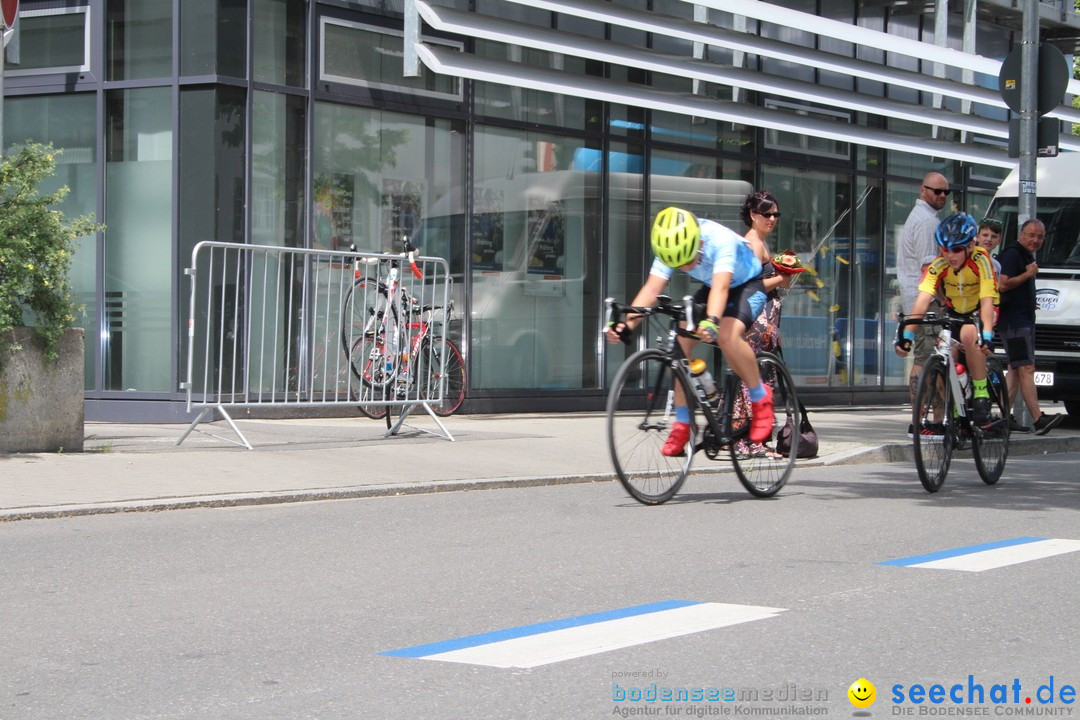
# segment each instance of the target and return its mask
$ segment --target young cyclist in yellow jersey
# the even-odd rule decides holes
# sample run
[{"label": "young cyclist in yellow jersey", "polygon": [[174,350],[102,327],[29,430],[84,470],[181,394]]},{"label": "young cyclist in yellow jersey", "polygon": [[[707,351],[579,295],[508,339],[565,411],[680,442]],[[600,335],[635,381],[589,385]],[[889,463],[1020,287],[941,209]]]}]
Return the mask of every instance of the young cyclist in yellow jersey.
[{"label": "young cyclist in yellow jersey", "polygon": [[[964,212],[950,216],[941,222],[935,236],[941,255],[927,266],[919,286],[919,293],[912,308],[911,316],[918,317],[926,313],[932,299],[943,295],[947,311],[956,315],[978,314],[978,325],[964,325],[960,334],[974,391],[973,419],[978,426],[986,426],[991,422],[990,411],[991,406],[986,377],[986,356],[991,355],[996,305],[999,299],[992,261],[984,248],[973,245],[978,229],[973,218]],[[907,355],[915,338],[914,325],[905,325],[902,340],[897,342],[896,353],[902,357]]]}]

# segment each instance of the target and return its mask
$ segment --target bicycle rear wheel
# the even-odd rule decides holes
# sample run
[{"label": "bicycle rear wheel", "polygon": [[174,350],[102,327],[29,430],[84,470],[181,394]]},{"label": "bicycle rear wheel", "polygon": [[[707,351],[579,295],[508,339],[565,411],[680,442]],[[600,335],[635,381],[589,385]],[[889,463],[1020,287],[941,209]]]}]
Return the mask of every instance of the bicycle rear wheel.
[{"label": "bicycle rear wheel", "polygon": [[685,374],[674,371],[664,353],[653,348],[637,352],[625,361],[616,374],[608,399],[607,409],[609,452],[621,484],[634,499],[646,505],[653,505],[665,502],[675,495],[687,477],[697,442],[696,426],[691,416],[691,434],[683,455],[671,457],[660,453],[675,421],[673,399],[674,383],[678,383],[687,398],[693,397]]},{"label": "bicycle rear wheel", "polygon": [[1002,363],[998,358],[990,357],[987,361],[987,384],[991,400],[992,413],[997,415],[989,428],[973,428],[973,453],[976,467],[983,482],[989,485],[995,484],[1001,477],[1007,460],[1009,443],[1009,412],[1008,395]]},{"label": "bicycle rear wheel", "polygon": [[[351,385],[351,398],[359,403],[356,407],[360,413],[372,419],[381,419],[388,416],[387,404],[378,404],[385,399],[386,387],[374,387],[372,383],[357,382]],[[352,359],[354,354],[359,358],[359,354],[364,352],[364,343],[362,338],[355,338],[350,355],[350,365],[355,375],[357,364],[359,364],[361,374],[366,373],[370,374],[373,370],[369,360],[362,363],[357,360],[355,364]]]},{"label": "bicycle rear wheel", "polygon": [[[786,483],[794,469],[798,450],[799,432],[792,432],[792,446],[787,455],[778,454],[773,439],[786,422],[791,422],[794,429],[799,428],[801,418],[793,380],[785,365],[777,356],[766,352],[758,352],[757,362],[762,381],[772,387],[774,408],[773,433],[763,444],[762,449],[749,445],[748,436],[751,413],[750,405],[744,405],[737,414],[733,410],[731,422],[733,441],[730,445],[731,456],[737,477],[746,490],[756,497],[769,497],[777,493]],[[742,392],[743,384],[733,375],[736,392]]]},{"label": "bicycle rear wheel", "polygon": [[430,406],[433,412],[440,417],[450,416],[460,408],[465,398],[467,379],[464,361],[461,352],[453,342],[447,339],[444,350],[443,337],[435,336],[424,341],[420,349],[419,361],[423,364],[419,369],[422,399],[435,398],[442,397],[441,402],[432,402]]},{"label": "bicycle rear wheel", "polygon": [[948,379],[947,369],[941,357],[936,356],[928,359],[921,372],[912,412],[912,421],[915,462],[920,480],[927,492],[935,493],[942,487],[950,465],[955,442],[955,423],[951,416],[954,401]]}]

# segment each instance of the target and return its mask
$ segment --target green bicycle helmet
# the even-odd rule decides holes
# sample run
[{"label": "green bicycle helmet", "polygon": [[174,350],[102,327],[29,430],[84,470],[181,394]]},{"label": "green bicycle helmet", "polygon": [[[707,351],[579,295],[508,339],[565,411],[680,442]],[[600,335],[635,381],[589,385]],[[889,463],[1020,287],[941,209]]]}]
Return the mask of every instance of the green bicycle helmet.
[{"label": "green bicycle helmet", "polygon": [[668,267],[677,268],[687,265],[695,260],[701,246],[700,231],[697,220],[692,213],[675,207],[667,207],[658,213],[653,224],[651,234],[651,243],[655,256]]}]

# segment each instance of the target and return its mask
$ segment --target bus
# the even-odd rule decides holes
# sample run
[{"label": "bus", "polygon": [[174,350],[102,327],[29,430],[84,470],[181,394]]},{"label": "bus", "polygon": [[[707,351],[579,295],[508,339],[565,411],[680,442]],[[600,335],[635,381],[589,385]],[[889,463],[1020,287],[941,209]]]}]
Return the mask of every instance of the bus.
[{"label": "bus", "polygon": [[[1080,415],[1080,153],[1066,153],[1053,158],[1039,159],[1037,163],[1037,216],[1046,226],[1045,244],[1036,255],[1039,271],[1036,280],[1037,292],[1035,384],[1040,398],[1062,403],[1069,415]],[[1015,169],[1001,184],[986,214],[1004,222],[1003,247],[1016,242],[1018,237],[1018,202],[1019,172]]]}]

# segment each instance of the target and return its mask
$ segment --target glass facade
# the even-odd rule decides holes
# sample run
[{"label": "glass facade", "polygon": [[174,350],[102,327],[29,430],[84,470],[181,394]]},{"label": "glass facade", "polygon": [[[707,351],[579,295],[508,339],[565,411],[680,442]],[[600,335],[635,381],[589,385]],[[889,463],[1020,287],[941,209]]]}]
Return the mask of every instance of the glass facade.
[{"label": "glass facade", "polygon": [[104,390],[166,392],[173,390],[176,367],[172,333],[173,284],[178,281],[173,261],[173,125],[171,95],[169,88],[147,88],[111,91],[106,95],[105,176],[106,196],[105,215],[108,224],[103,251],[104,277],[105,328],[103,334]]},{"label": "glass facade", "polygon": [[[715,80],[669,75],[624,64],[509,43],[494,36],[449,34],[421,22],[422,40],[431,48],[502,70],[473,77],[438,74],[422,65],[418,77],[406,76],[403,3],[371,0],[23,0],[20,62],[5,67],[4,148],[34,139],[63,148],[56,184],[72,188],[62,209],[72,215],[93,212],[107,230],[81,241],[72,276],[87,333],[86,397],[101,402],[88,417],[123,418],[125,403],[158,402],[157,418],[175,417],[186,372],[187,268],[194,245],[203,240],[336,250],[393,251],[406,234],[427,254],[448,259],[461,325],[452,330],[470,366],[467,411],[602,409],[609,382],[630,348],[602,343],[603,298],[631,299],[649,272],[648,220],[665,205],[682,205],[742,232],[738,206],[753,188],[777,196],[784,217],[769,240],[772,250],[793,249],[811,268],[785,296],[782,331],[785,356],[799,385],[840,402],[867,393],[904,392],[906,372],[891,350],[896,240],[926,171],[940,171],[957,187],[951,206],[981,215],[1005,170],[859,140],[864,130],[1002,147],[1003,138],[962,138],[960,130],[843,106],[826,95],[891,99],[930,110],[936,98],[924,90],[822,68],[798,53],[822,53],[931,76],[933,63],[765,18],[744,17],[678,0],[616,0],[603,4],[606,13],[643,13],[669,24],[657,33],[496,0],[446,0],[430,3],[605,47],[687,59],[689,65],[733,72]],[[775,11],[816,13],[901,39],[933,40],[933,16],[844,0],[783,0]],[[1013,33],[978,21],[977,52],[1000,59],[1018,42]],[[824,93],[819,100],[753,89],[747,79],[780,76]],[[674,107],[686,98],[767,118],[769,122],[701,117]],[[726,43],[724,31],[792,47],[785,57]],[[560,78],[601,81],[617,100],[555,89]],[[1003,109],[946,98],[939,106],[1001,122]],[[849,138],[799,130],[800,122],[851,130]],[[990,79],[949,68],[948,78],[989,86]],[[681,32],[698,26],[717,33],[714,45]],[[669,291],[678,297],[695,289],[679,274]],[[958,48],[962,27],[953,21],[948,42]]]}]

